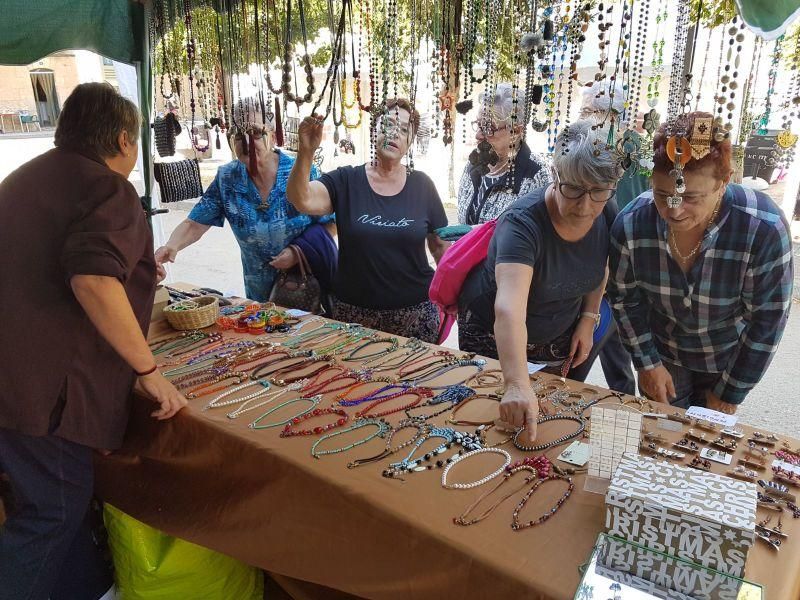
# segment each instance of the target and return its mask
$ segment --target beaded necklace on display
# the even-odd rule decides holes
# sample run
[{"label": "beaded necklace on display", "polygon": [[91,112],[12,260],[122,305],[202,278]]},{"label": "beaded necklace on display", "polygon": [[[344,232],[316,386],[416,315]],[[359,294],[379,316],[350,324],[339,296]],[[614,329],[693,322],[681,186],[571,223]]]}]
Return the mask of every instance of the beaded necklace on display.
[{"label": "beaded necklace on display", "polygon": [[[701,98],[702,87],[706,72],[709,58],[711,45],[715,29],[710,29],[708,32],[708,37],[705,50],[703,57],[703,62],[700,77],[698,81],[697,90],[695,97],[695,102],[694,111],[698,111]],[[720,59],[719,68],[721,69],[722,58],[721,49],[720,54]],[[719,81],[720,74],[718,73],[716,81]],[[722,40],[724,44],[724,35],[722,35]]]},{"label": "beaded necklace on display", "polygon": [[[284,425],[284,429],[280,432],[280,437],[292,437],[301,436],[318,435],[343,426],[349,421],[349,416],[347,412],[337,408],[329,407],[327,408],[316,408],[300,416],[292,418],[289,422]],[[327,415],[335,415],[339,417],[334,422],[308,429],[299,429],[295,430],[294,427],[307,420],[321,417]]]},{"label": "beaded necklace on display", "polygon": [[794,121],[800,114],[800,64],[800,35],[795,35],[795,47],[792,54],[791,71],[791,82],[787,89],[781,106],[783,113],[781,131],[776,138],[776,142],[782,154],[782,164],[787,170],[793,163],[797,140],[797,136],[792,133],[792,125]]},{"label": "beaded necklace on display", "polygon": [[[558,475],[551,475],[549,477],[537,480],[520,501],[512,513],[512,530],[518,531],[540,525],[553,516],[561,507],[571,494],[574,489],[574,484],[571,478]],[[545,513],[537,519],[522,523],[519,520],[519,515],[532,495],[538,490],[541,485],[550,481],[565,481],[568,485],[566,492],[561,496],[552,509]]]},{"label": "beaded necklace on display", "polygon": [[[408,410],[417,406],[425,399],[431,398],[434,394],[430,389],[424,388],[410,388],[400,392],[376,399],[368,405],[356,413],[356,417],[361,418],[379,418],[388,416],[395,413]],[[372,412],[379,406],[389,401],[404,396],[414,396],[416,399],[409,403],[379,412]]]},{"label": "beaded necklace on display", "polygon": [[[741,59],[742,43],[745,38],[743,31],[745,26],[744,21],[739,22],[739,18],[735,15],[727,31],[728,35],[728,48],[726,52],[726,63],[719,81],[720,87],[716,99],[717,105],[715,121],[716,129],[714,133],[714,140],[720,142],[730,137],[733,129],[733,112],[736,107],[735,100],[739,82],[739,71]],[[723,122],[723,111],[727,111],[726,118]]]},{"label": "beaded necklace on display", "polygon": [[395,370],[402,367],[408,363],[424,356],[431,350],[419,340],[411,338],[402,346],[405,351],[393,357],[378,357],[367,360],[361,363],[363,367],[367,367],[374,372],[390,370]]},{"label": "beaded necklace on display", "polygon": [[[404,473],[410,473],[441,468],[450,463],[455,457],[466,452],[483,447],[481,441],[482,427],[473,434],[466,434],[447,427],[431,427],[429,431],[414,442],[414,447],[405,459],[397,463],[392,463],[381,473],[385,477],[392,478]],[[412,458],[424,442],[430,439],[445,439],[443,443],[433,450],[416,459]],[[461,444],[461,449],[452,457],[445,459],[437,459],[437,457],[451,449],[454,444]],[[431,462],[435,459],[435,463]]]},{"label": "beaded necklace on display", "polygon": [[[362,362],[371,359],[375,359],[393,353],[399,347],[399,343],[396,337],[380,338],[371,339],[352,350],[341,359],[344,362]],[[359,355],[359,351],[373,344],[389,344],[389,347],[371,353]]]},{"label": "beaded necklace on display", "polygon": [[422,384],[427,384],[424,386],[434,390],[444,389],[452,385],[462,384],[472,376],[466,377],[460,381],[436,386],[430,384],[430,382],[449,372],[459,368],[471,366],[476,367],[478,372],[482,371],[486,363],[485,359],[460,359],[451,364],[446,365],[430,373],[426,373],[416,378],[408,383],[414,386],[419,386]]},{"label": "beaded necklace on display", "polygon": [[[550,102],[545,113],[548,117],[549,122],[548,133],[548,151],[551,155],[555,149],[555,141],[558,136],[558,132],[561,121],[561,115],[560,104],[562,96],[562,91],[567,50],[569,43],[567,33],[568,26],[566,17],[564,17],[553,45],[553,78],[555,78],[555,66],[558,61],[558,73],[557,77],[558,83],[557,92],[555,81],[551,82]],[[554,23],[559,23],[559,17],[557,14],[554,18]]]},{"label": "beaded necklace on display", "polygon": [[545,444],[539,444],[532,446],[525,446],[519,440],[519,436],[526,429],[520,428],[514,436],[513,442],[515,447],[520,450],[528,452],[536,452],[548,449],[562,444],[578,437],[582,434],[585,428],[585,421],[580,417],[560,414],[562,415],[550,415],[540,416],[537,421],[538,424],[554,421],[572,421],[579,424],[578,429],[574,432],[565,435]]},{"label": "beaded necklace on display", "polygon": [[673,53],[668,102],[667,117],[668,121],[674,121],[680,113],[684,105],[685,93],[685,82],[683,75],[687,45],[687,40],[690,17],[690,7],[689,0],[677,0],[678,7],[675,31],[675,44]]},{"label": "beaded necklace on display", "polygon": [[[447,489],[471,489],[482,485],[501,475],[505,472],[506,468],[511,462],[511,457],[509,453],[504,450],[496,448],[480,448],[457,456],[449,463],[445,466],[442,473],[441,486]],[[479,479],[468,483],[448,483],[447,479],[450,472],[455,465],[469,458],[487,453],[500,455],[504,458],[504,462],[498,469]]]},{"label": "beaded necklace on display", "polygon": [[495,394],[483,394],[473,393],[452,406],[450,415],[447,419],[447,423],[458,426],[486,426],[494,423],[496,417],[483,421],[477,421],[463,420],[456,419],[456,413],[469,403],[475,400],[482,399],[498,402],[502,399],[502,396]]},{"label": "beaded necklace on display", "polygon": [[[385,438],[392,428],[385,420],[373,418],[359,418],[356,422],[349,427],[327,434],[318,439],[312,446],[311,453],[313,457],[318,459],[322,456],[346,452],[358,446],[365,444],[378,437]],[[317,448],[323,442],[334,437],[362,429],[368,427],[373,427],[377,428],[366,437],[343,447],[318,451]]]},{"label": "beaded necklace on display", "polygon": [[[302,393],[308,395],[323,395],[343,390],[348,388],[361,379],[361,373],[334,365],[319,373],[308,381],[301,390]],[[319,381],[319,377],[328,371],[337,371],[341,372],[323,381]],[[337,387],[330,387],[331,384],[337,384]],[[347,383],[340,384],[341,381],[347,381]]]},{"label": "beaded necklace on display", "polygon": [[264,406],[272,402],[278,398],[288,393],[292,392],[299,391],[303,382],[296,382],[280,390],[276,390],[268,393],[252,394],[240,399],[245,401],[234,410],[225,415],[230,419],[234,419],[242,414]]},{"label": "beaded necklace on display", "polygon": [[149,343],[150,351],[155,355],[160,354],[169,350],[183,346],[193,344],[197,341],[205,338],[207,334],[196,330],[187,332],[161,340],[157,340],[153,342]]},{"label": "beaded necklace on display", "polygon": [[[321,401],[322,396],[315,396],[313,397],[304,397],[291,399],[272,408],[254,420],[249,426],[252,429],[268,429],[281,426],[285,426],[291,423],[294,419],[299,418],[309,413],[317,407]],[[264,425],[260,424],[264,419],[287,406],[302,402],[310,402],[311,405],[295,415],[284,420]]]},{"label": "beaded necklace on display", "polygon": [[[631,60],[632,66],[630,70],[630,83],[626,89],[626,100],[625,105],[627,121],[627,129],[631,132],[635,128],[639,112],[639,106],[642,88],[645,48],[647,41],[649,29],[650,0],[642,0],[642,4],[636,33],[636,37]],[[633,5],[631,11],[635,10]]]},{"label": "beaded necklace on display", "polygon": [[[248,400],[259,397],[268,393],[271,387],[270,383],[265,379],[255,379],[234,387],[218,395],[209,402],[202,410],[208,410],[214,408],[218,408],[248,401]],[[239,398],[240,397],[228,398],[232,395],[249,387],[259,385],[263,387],[252,394]]]},{"label": "beaded necklace on display", "polygon": [[417,421],[426,421],[441,415],[448,411],[452,411],[455,407],[472,396],[476,394],[475,390],[464,385],[452,385],[447,388],[441,393],[415,408],[435,406],[445,404],[449,405],[433,413],[424,415],[412,415],[409,408],[405,411],[408,418]]},{"label": "beaded necklace on display", "polygon": [[[353,460],[346,466],[350,469],[376,462],[394,454],[407,447],[413,444],[422,436],[427,434],[433,426],[427,424],[409,420],[405,420],[398,423],[397,426],[391,428],[385,438],[386,442],[385,449],[380,453],[371,457]],[[407,429],[415,429],[415,435],[393,448],[392,444],[395,434]]]},{"label": "beaded necklace on display", "polygon": [[[297,366],[290,366],[284,367],[272,373],[270,379],[273,384],[283,386],[303,380],[304,382],[308,378],[316,375],[335,364],[332,360],[330,356],[324,355],[319,356],[306,359],[304,364]],[[299,371],[306,369],[309,365],[317,365],[313,370],[300,374]],[[293,376],[286,377],[289,373]]]},{"label": "beaded necklace on display", "polygon": [[[409,388],[410,386],[396,383],[392,378],[374,378],[370,377],[357,382],[351,385],[340,394],[335,397],[336,404],[343,407],[349,407],[356,406],[379,398],[383,398],[387,396],[380,396],[381,393],[396,389],[403,391]],[[365,395],[356,397],[351,397],[351,392],[361,387],[366,385],[383,382],[387,384]],[[397,393],[392,391],[389,395]]]},{"label": "beaded necklace on display", "polygon": [[[237,385],[247,380],[247,374],[235,371],[230,371],[215,377],[210,381],[193,387],[184,394],[187,399],[193,399],[219,392],[233,385]],[[213,385],[220,382],[223,382],[219,385]]]},{"label": "beaded necklace on display", "polygon": [[[504,502],[521,491],[525,487],[533,481],[537,476],[535,468],[525,465],[506,468],[503,478],[492,488],[483,493],[458,516],[453,519],[453,523],[462,526],[470,526],[482,521],[489,516]],[[469,516],[481,502],[504,486],[504,484],[511,480],[515,474],[520,472],[527,472],[528,474],[522,482],[522,485],[515,488],[477,516],[469,518]]]}]

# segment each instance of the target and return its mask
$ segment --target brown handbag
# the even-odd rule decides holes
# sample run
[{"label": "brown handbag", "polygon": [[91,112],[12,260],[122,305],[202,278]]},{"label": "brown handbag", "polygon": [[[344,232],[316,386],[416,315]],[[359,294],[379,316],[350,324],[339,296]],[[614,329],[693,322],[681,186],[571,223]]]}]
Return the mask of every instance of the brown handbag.
[{"label": "brown handbag", "polygon": [[321,286],[318,280],[313,274],[302,250],[299,246],[291,244],[287,247],[296,255],[297,265],[288,270],[280,270],[270,294],[269,301],[286,308],[294,308],[317,314],[321,313]]}]

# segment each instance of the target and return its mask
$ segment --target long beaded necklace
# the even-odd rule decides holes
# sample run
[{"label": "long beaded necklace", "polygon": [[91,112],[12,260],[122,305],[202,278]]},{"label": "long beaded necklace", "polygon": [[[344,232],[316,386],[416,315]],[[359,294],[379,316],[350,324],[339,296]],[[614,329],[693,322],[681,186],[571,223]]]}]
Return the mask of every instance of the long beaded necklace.
[{"label": "long beaded necklace", "polygon": [[412,415],[410,408],[405,410],[407,417],[412,420],[417,421],[426,421],[452,410],[462,402],[468,399],[476,394],[475,390],[464,385],[454,385],[448,387],[441,393],[428,400],[416,408],[435,406],[443,404],[447,404],[447,406],[433,413],[424,415]]},{"label": "long beaded necklace", "polygon": [[667,119],[672,122],[677,118],[684,104],[685,94],[685,83],[682,74],[684,68],[687,44],[687,40],[690,17],[690,8],[688,0],[678,0],[678,8],[675,32],[675,42],[670,79],[670,87],[668,99]]},{"label": "long beaded necklace", "polygon": [[[322,396],[315,396],[313,397],[304,397],[291,399],[272,408],[254,420],[249,426],[252,429],[268,429],[286,425],[292,422],[293,420],[309,413],[317,407],[321,401]],[[301,402],[309,402],[312,404],[295,415],[284,420],[263,425],[260,422],[274,413],[286,407]]]},{"label": "long beaded necklace", "polygon": [[517,449],[528,452],[536,452],[548,449],[562,444],[578,437],[582,434],[585,428],[585,422],[582,417],[559,414],[557,415],[548,415],[540,416],[537,421],[538,424],[554,421],[572,421],[579,424],[579,428],[575,431],[560,437],[550,442],[529,446],[523,445],[519,440],[519,436],[526,429],[520,428],[514,436],[513,443]]},{"label": "long beaded necklace", "polygon": [[[442,473],[441,486],[447,489],[471,489],[482,485],[503,474],[506,468],[511,462],[511,457],[509,453],[502,449],[496,448],[480,448],[457,456],[449,463],[445,466]],[[448,483],[447,479],[450,472],[455,465],[469,458],[487,453],[498,454],[505,458],[503,463],[498,469],[479,479],[468,483]]]},{"label": "long beaded necklace", "polygon": [[[546,478],[538,479],[523,497],[514,510],[512,514],[512,530],[518,531],[540,525],[553,516],[561,507],[571,494],[574,489],[574,484],[571,478],[558,475],[551,475]],[[539,488],[542,484],[553,481],[565,481],[568,485],[567,489],[563,496],[559,498],[554,507],[536,519],[523,523],[519,522],[519,515],[527,503],[530,498]]]},{"label": "long beaded necklace", "polygon": [[[478,372],[482,371],[486,363],[485,359],[461,359],[449,365],[444,366],[430,373],[426,373],[410,382],[407,382],[414,386],[419,386],[426,383],[426,387],[435,390],[440,389],[444,389],[450,385],[454,385],[454,383],[439,385],[438,386],[430,385],[430,382],[451,371],[464,367],[476,367]],[[472,376],[468,376],[455,384],[461,384]]]},{"label": "long beaded necklace", "polygon": [[264,406],[270,403],[288,393],[300,390],[302,383],[296,382],[280,390],[276,390],[269,393],[261,393],[244,397],[244,402],[234,410],[225,415],[230,419],[234,419],[243,414]]},{"label": "long beaded necklace", "polygon": [[[735,99],[739,84],[738,80],[742,46],[745,37],[743,32],[745,25],[744,20],[737,26],[739,18],[735,15],[728,30],[728,48],[726,54],[726,62],[723,73],[720,79],[720,91],[716,98],[717,104],[717,114],[715,120],[716,130],[714,134],[714,140],[720,142],[730,137],[733,129],[733,112],[736,108]],[[723,110],[727,110],[727,117],[723,124]]]},{"label": "long beaded necklace", "polygon": [[795,35],[795,47],[791,56],[791,82],[787,89],[781,106],[783,113],[781,131],[776,137],[776,143],[782,153],[782,164],[786,169],[793,163],[796,143],[798,138],[792,131],[792,123],[800,114],[800,64],[800,35]]},{"label": "long beaded necklace", "polygon": [[[351,351],[341,359],[344,362],[362,362],[371,359],[375,359],[392,353],[398,348],[399,344],[397,337],[390,337],[388,338],[377,338],[369,340]],[[369,354],[363,355],[358,354],[362,349],[375,344],[389,344],[389,347]]]},{"label": "long beaded necklace", "polygon": [[[492,514],[499,506],[510,498],[518,493],[532,481],[536,479],[537,475],[536,471],[533,467],[526,465],[522,465],[515,467],[507,467],[503,478],[492,488],[483,493],[458,516],[453,519],[453,523],[458,525],[465,526],[473,525],[482,521]],[[470,517],[471,513],[476,509],[478,505],[492,494],[496,492],[515,476],[514,475],[521,472],[528,473],[522,482],[522,485],[515,488],[481,513],[474,517]]]},{"label": "long beaded necklace", "polygon": [[[385,438],[392,428],[385,420],[376,418],[359,418],[354,424],[349,427],[327,434],[318,439],[312,446],[311,453],[313,457],[318,459],[322,456],[346,452],[354,448],[367,443],[376,438]],[[318,446],[325,441],[334,437],[362,429],[368,427],[373,427],[377,428],[366,437],[357,441],[342,447],[329,450],[317,450]]]}]

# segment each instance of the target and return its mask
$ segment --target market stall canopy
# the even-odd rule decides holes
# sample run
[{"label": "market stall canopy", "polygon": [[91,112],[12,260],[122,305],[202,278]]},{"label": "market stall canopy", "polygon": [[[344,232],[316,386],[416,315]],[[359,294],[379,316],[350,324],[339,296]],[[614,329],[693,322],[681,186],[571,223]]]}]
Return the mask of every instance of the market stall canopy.
[{"label": "market stall canopy", "polygon": [[0,64],[11,65],[27,65],[58,50],[81,49],[91,50],[108,58],[131,64],[141,61],[145,51],[146,33],[144,7],[141,3],[130,0],[6,0],[3,4],[3,17],[0,21]]},{"label": "market stall canopy", "polygon": [[786,32],[789,26],[800,14],[800,0],[736,0],[737,10],[752,31],[767,40],[775,39]]}]

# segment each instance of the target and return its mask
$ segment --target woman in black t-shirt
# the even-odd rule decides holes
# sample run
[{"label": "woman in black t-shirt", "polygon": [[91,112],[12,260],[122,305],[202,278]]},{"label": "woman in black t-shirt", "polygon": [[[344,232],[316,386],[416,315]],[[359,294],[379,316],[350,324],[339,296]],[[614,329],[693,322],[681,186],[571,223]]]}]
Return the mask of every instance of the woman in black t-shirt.
[{"label": "woman in black t-shirt", "polygon": [[287,198],[299,212],[311,215],[327,214],[335,211],[340,247],[337,275],[334,284],[335,297],[333,318],[400,335],[435,342],[438,334],[439,320],[437,309],[428,299],[428,290],[433,274],[425,252],[426,243],[437,263],[447,246],[433,231],[448,224],[444,208],[434,185],[428,176],[418,170],[408,173],[401,161],[407,152],[419,125],[419,115],[405,99],[388,100],[377,126],[375,163],[352,167],[341,167],[314,181],[308,181],[313,155],[322,138],[322,119],[309,116],[301,122],[299,129],[299,152],[287,184]]},{"label": "woman in black t-shirt", "polygon": [[459,349],[499,358],[507,387],[500,408],[501,420],[516,427],[525,426],[531,441],[535,436],[538,406],[529,381],[527,361],[545,363],[555,372],[571,363],[568,377],[580,380],[585,378],[602,342],[593,347],[593,333],[599,321],[600,306],[605,288],[610,228],[616,212],[612,202],[619,173],[614,149],[605,147],[608,133],[590,121],[579,121],[567,127],[557,139],[553,162],[553,183],[519,199],[500,217],[485,261],[470,272],[459,299]]}]

